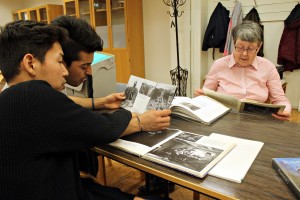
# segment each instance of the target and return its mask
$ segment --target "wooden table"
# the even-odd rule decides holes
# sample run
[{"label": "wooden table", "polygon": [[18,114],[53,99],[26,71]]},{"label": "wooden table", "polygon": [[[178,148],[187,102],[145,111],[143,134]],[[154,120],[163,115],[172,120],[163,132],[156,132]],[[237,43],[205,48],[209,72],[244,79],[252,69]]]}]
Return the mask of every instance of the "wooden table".
[{"label": "wooden table", "polygon": [[194,191],[219,199],[251,199],[268,200],[281,199],[294,200],[296,198],[278,174],[272,167],[271,163],[271,159],[275,157],[300,157],[300,124],[277,120],[270,117],[262,116],[257,116],[235,113],[231,112],[226,115],[211,125],[199,124],[185,121],[178,118],[172,117],[171,123],[171,127],[204,135],[209,135],[213,132],[241,138],[262,141],[264,145],[245,177],[242,183],[236,183],[214,177],[209,175],[202,179],[195,177],[179,171],[150,162],[107,145],[94,148],[94,150],[102,155],[140,170],[163,178]]}]

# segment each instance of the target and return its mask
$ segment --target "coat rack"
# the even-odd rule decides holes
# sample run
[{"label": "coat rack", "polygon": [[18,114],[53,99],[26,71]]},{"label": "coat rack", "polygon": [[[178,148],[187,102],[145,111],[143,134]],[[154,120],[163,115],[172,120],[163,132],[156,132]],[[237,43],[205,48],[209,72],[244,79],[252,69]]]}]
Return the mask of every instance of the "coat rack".
[{"label": "coat rack", "polygon": [[175,95],[178,96],[186,96],[186,90],[188,74],[188,70],[180,67],[179,55],[179,51],[178,32],[177,17],[180,17],[184,11],[181,11],[179,15],[178,7],[179,7],[185,4],[186,0],[163,0],[164,3],[168,6],[172,7],[174,13],[170,13],[170,11],[166,12],[172,17],[174,17],[175,21],[175,24],[172,20],[171,27],[171,29],[174,25],[175,29],[176,37],[177,58],[177,66],[174,70],[170,70],[170,74],[172,82],[172,84],[177,86],[178,88]]}]

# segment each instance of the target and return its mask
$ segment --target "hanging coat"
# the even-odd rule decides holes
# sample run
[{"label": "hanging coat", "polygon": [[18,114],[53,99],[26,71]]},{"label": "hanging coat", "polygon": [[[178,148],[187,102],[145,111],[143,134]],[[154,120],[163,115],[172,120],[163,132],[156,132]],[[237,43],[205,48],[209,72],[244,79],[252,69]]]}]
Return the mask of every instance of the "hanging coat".
[{"label": "hanging coat", "polygon": [[278,56],[277,63],[283,65],[284,67],[284,71],[292,71],[295,69],[300,69],[300,6],[298,3],[284,22],[285,26],[281,38],[278,51]]},{"label": "hanging coat", "polygon": [[242,10],[242,6],[240,2],[238,1],[237,1],[234,7],[230,21],[228,27],[226,42],[224,51],[224,55],[228,55],[232,53],[234,49],[234,45],[232,35],[232,29],[239,24],[243,23],[242,22],[242,16],[243,18]]},{"label": "hanging coat", "polygon": [[288,25],[289,25],[296,20],[300,19],[300,5],[299,2],[291,12],[290,14],[284,22],[286,27],[287,24]]},{"label": "hanging coat", "polygon": [[[249,21],[253,21],[257,23],[261,26],[262,30],[264,30],[264,26],[261,24],[259,15],[257,10],[255,9],[257,8],[252,8],[249,12],[245,17],[243,20],[244,21],[248,20]],[[263,51],[263,47],[264,43],[262,45],[262,46],[259,51],[257,55],[263,57],[264,55]],[[263,43],[264,41],[264,34],[262,31],[262,41]]]},{"label": "hanging coat", "polygon": [[202,51],[206,51],[210,48],[219,48],[219,52],[224,52],[224,47],[226,39],[226,35],[228,27],[229,19],[229,10],[228,10],[219,2],[216,7],[211,16],[205,33],[204,38],[202,45]]}]

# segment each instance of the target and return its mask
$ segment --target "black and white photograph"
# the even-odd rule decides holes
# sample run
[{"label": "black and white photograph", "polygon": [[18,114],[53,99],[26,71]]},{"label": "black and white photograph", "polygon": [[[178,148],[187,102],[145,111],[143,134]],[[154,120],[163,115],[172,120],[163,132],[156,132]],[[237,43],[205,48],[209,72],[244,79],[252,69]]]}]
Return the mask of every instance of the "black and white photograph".
[{"label": "black and white photograph", "polygon": [[176,90],[176,86],[168,84],[162,83],[157,83],[153,81],[145,79],[131,75],[125,91],[125,95],[126,99],[122,101],[120,106],[123,108],[133,112],[140,113],[140,114],[148,110],[160,110],[169,109],[175,94]]},{"label": "black and white photograph", "polygon": [[196,134],[194,133],[187,132],[183,132],[176,137],[176,138],[192,142],[196,142],[197,141],[203,137],[203,135]]},{"label": "black and white photograph", "polygon": [[256,105],[245,103],[244,107],[243,112],[250,113],[257,113],[263,115],[271,115],[273,113],[277,113],[279,110],[279,108],[268,107]]},{"label": "black and white photograph", "polygon": [[146,132],[142,132],[122,137],[123,140],[125,140],[138,143],[141,144],[151,147],[162,141],[179,132],[179,130],[177,129],[165,129],[167,130],[158,131]]},{"label": "black and white photograph", "polygon": [[125,93],[126,100],[125,98],[125,100],[121,102],[121,107],[132,107],[135,101],[137,94],[138,94],[137,81],[134,81],[133,85],[130,86],[126,88]]},{"label": "black and white photograph", "polygon": [[169,109],[170,106],[172,102],[175,92],[174,90],[165,89],[161,88],[155,88],[152,94],[149,102],[146,109],[149,110],[160,110]]},{"label": "black and white photograph", "polygon": [[144,82],[141,84],[141,86],[139,91],[139,95],[140,94],[150,97],[155,87],[152,85],[148,84]]},{"label": "black and white photograph", "polygon": [[201,108],[193,104],[186,102],[182,102],[181,104],[188,107],[189,108],[194,111],[201,109]]},{"label": "black and white photograph", "polygon": [[171,163],[185,167],[196,171],[200,171],[206,167],[211,161],[223,152],[223,150],[211,147],[206,146],[192,142],[180,139],[180,136],[172,139],[146,154],[149,157],[153,157],[162,161],[163,162]]}]

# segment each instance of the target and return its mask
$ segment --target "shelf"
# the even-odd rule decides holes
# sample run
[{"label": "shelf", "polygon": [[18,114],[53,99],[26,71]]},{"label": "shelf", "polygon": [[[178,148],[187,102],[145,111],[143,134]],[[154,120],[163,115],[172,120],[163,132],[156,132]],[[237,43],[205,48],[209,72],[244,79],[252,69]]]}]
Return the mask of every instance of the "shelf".
[{"label": "shelf", "polygon": [[[117,11],[124,10],[124,7],[117,7],[110,9],[113,11]],[[96,12],[105,12],[108,10],[106,9],[95,9]]]},{"label": "shelf", "polygon": [[82,12],[81,15],[90,15],[92,13],[88,12]]},{"label": "shelf", "polygon": [[108,10],[104,9],[97,9],[94,11],[99,12],[106,12]]},{"label": "shelf", "polygon": [[124,7],[117,7],[110,9],[113,11],[117,11],[124,10]]}]

